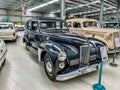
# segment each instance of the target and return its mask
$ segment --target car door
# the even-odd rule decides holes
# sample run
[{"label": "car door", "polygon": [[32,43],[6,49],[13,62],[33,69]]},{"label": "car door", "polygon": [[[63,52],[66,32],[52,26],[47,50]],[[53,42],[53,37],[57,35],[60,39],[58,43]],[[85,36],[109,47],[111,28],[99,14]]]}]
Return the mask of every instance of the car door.
[{"label": "car door", "polygon": [[34,41],[34,35],[31,29],[32,29],[31,24],[31,22],[33,21],[29,20],[26,25],[25,27],[26,27],[25,35],[27,38],[27,42],[29,46],[32,46],[32,42]]},{"label": "car door", "polygon": [[29,31],[29,38],[31,39],[29,39],[32,46],[33,47],[37,50],[39,46],[41,41],[41,37],[39,29],[38,22],[36,21],[31,21],[31,29]]},{"label": "car door", "polygon": [[33,45],[37,50],[39,46],[42,41],[42,36],[40,32],[38,22],[36,21],[32,21],[32,28],[34,35],[34,40]]}]

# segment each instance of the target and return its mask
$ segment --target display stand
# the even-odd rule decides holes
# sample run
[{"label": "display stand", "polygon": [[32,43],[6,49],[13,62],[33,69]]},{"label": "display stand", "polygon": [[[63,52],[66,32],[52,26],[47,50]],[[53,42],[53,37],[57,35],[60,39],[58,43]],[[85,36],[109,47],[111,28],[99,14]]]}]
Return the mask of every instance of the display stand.
[{"label": "display stand", "polygon": [[116,47],[114,53],[113,57],[113,61],[110,63],[108,64],[113,67],[117,67],[118,65],[115,63],[116,53],[117,48]]},{"label": "display stand", "polygon": [[102,77],[103,63],[107,61],[108,61],[108,56],[106,47],[101,47],[100,49],[101,57],[102,59],[100,63],[100,67],[99,78],[98,83],[94,84],[93,85],[93,89],[96,90],[106,90],[104,86],[102,85],[101,84]]},{"label": "display stand", "polygon": [[119,38],[115,38],[115,49],[113,57],[113,62],[109,63],[109,65],[113,67],[117,67],[118,66],[115,62],[116,54],[117,48],[120,47],[120,39]]},{"label": "display stand", "polygon": [[96,90],[106,90],[106,89],[102,84],[101,86],[102,73],[103,65],[103,61],[101,61],[100,66],[99,79],[98,83],[94,84],[93,85],[93,89]]}]

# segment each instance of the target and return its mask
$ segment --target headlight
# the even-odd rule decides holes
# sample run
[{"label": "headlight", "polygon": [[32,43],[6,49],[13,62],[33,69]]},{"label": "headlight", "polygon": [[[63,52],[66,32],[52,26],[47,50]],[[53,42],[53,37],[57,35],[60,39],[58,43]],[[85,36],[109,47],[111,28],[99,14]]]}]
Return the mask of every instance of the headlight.
[{"label": "headlight", "polygon": [[67,57],[65,52],[60,52],[58,55],[58,60],[63,61],[67,58],[65,57]]}]

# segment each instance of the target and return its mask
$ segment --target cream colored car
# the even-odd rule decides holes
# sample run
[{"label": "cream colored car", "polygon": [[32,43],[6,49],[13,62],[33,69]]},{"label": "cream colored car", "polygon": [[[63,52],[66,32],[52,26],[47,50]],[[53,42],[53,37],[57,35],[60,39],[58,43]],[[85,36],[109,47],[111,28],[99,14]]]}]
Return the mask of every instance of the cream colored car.
[{"label": "cream colored car", "polygon": [[7,40],[16,41],[17,37],[17,34],[13,23],[9,22],[0,22],[0,39],[5,40]]},{"label": "cream colored car", "polygon": [[70,32],[75,33],[80,35],[84,35],[86,37],[90,37],[98,39],[104,42],[105,42],[109,49],[109,53],[113,53],[114,50],[116,46],[116,40],[117,38],[117,42],[118,50],[116,51],[119,51],[120,45],[120,40],[119,42],[120,38],[120,30],[115,29],[101,28],[97,20],[84,18],[78,18],[74,19],[71,19],[67,20],[67,24],[69,28]]}]

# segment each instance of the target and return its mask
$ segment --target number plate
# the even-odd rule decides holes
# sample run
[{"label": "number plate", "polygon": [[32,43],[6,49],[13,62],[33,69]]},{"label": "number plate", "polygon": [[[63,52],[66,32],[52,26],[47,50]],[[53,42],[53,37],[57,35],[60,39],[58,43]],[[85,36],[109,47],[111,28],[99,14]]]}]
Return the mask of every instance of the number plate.
[{"label": "number plate", "polygon": [[107,61],[108,59],[108,55],[106,47],[101,47],[100,49],[102,60],[103,61]]}]

